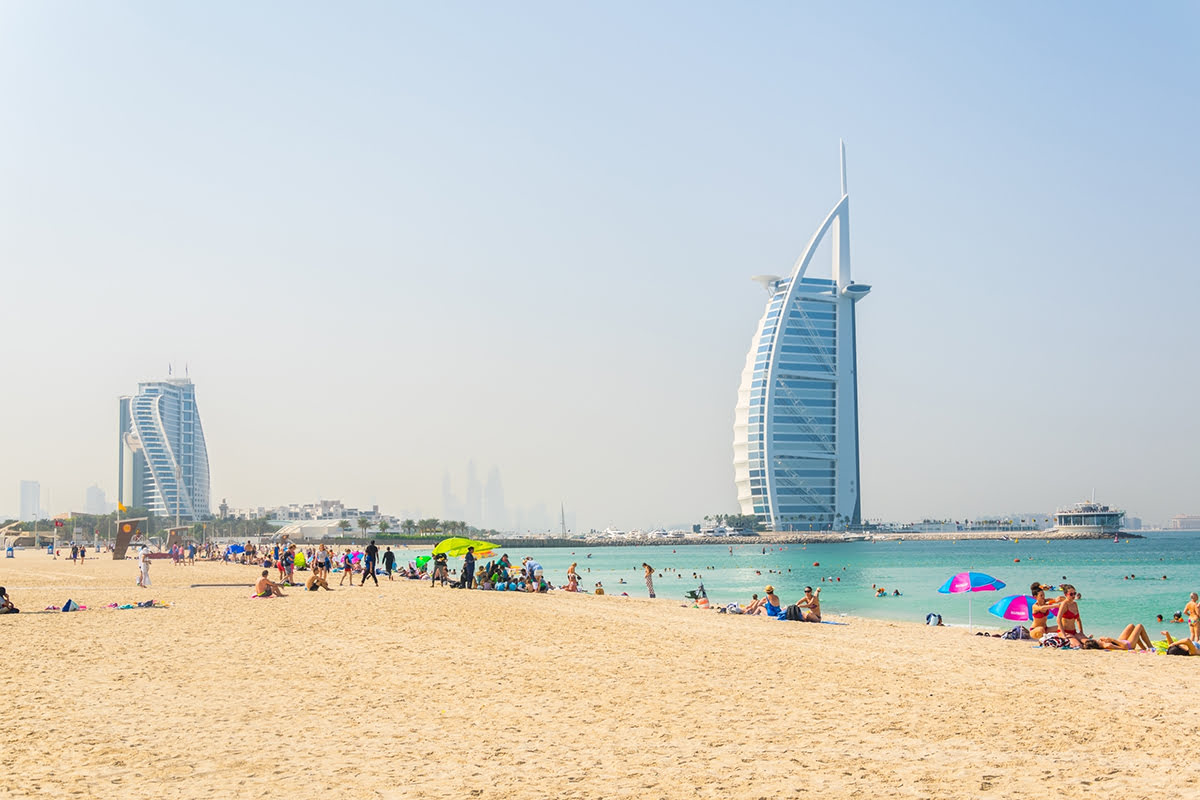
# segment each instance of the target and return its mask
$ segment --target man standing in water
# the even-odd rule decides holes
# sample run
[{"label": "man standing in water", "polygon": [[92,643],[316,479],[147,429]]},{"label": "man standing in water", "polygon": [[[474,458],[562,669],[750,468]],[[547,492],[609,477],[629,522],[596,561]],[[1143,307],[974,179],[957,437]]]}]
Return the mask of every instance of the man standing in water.
[{"label": "man standing in water", "polygon": [[378,582],[375,571],[378,553],[378,549],[373,539],[364,552],[364,572],[360,586],[365,584],[365,580],[369,575],[372,579],[378,587]]}]

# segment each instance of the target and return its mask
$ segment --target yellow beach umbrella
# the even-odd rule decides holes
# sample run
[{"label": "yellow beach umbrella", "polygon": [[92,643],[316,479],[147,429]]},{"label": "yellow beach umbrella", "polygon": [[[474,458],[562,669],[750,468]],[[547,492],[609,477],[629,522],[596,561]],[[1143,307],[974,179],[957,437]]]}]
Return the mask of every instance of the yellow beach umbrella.
[{"label": "yellow beach umbrella", "polygon": [[487,551],[496,549],[498,545],[482,541],[459,537],[452,537],[443,540],[436,545],[431,552],[435,555],[443,553],[450,557],[459,557],[464,556],[469,548],[473,547],[477,554]]}]

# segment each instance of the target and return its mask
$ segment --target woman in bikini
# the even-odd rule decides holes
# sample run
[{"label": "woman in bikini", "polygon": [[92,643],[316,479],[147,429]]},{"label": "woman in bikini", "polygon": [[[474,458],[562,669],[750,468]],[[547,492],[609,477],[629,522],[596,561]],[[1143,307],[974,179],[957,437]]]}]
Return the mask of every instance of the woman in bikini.
[{"label": "woman in bikini", "polygon": [[1059,607],[1058,620],[1058,633],[1070,641],[1076,647],[1081,647],[1085,638],[1081,619],[1077,604],[1078,593],[1071,584],[1062,584],[1065,598]]},{"label": "woman in bikini", "polygon": [[1131,624],[1126,626],[1119,638],[1103,637],[1096,637],[1084,640],[1082,649],[1098,649],[1122,651],[1147,650],[1154,650],[1153,645],[1143,625],[1139,624]]},{"label": "woman in bikini", "polygon": [[1193,641],[1200,640],[1200,595],[1194,592],[1190,594],[1188,605],[1185,606],[1184,612],[1189,626],[1189,638]]},{"label": "woman in bikini", "polygon": [[1037,582],[1033,582],[1030,591],[1035,600],[1031,613],[1031,622],[1030,635],[1032,639],[1039,640],[1046,634],[1048,626],[1048,618],[1051,612],[1057,610],[1063,601],[1063,598],[1057,598],[1048,602],[1045,597],[1045,587]]},{"label": "woman in bikini", "polygon": [[814,594],[813,587],[809,586],[804,589],[804,598],[795,604],[803,610],[803,621],[817,623],[821,622],[821,617],[819,596],[820,590],[818,588]]}]

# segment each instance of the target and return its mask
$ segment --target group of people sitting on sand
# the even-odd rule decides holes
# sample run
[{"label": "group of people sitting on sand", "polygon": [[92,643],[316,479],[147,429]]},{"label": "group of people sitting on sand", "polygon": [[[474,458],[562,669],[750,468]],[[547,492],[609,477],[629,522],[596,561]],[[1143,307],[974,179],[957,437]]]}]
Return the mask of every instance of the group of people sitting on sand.
[{"label": "group of people sitting on sand", "polygon": [[745,606],[735,603],[731,603],[717,610],[724,613],[767,616],[777,619],[817,623],[821,622],[820,587],[814,590],[812,586],[805,586],[803,597],[794,604],[784,606],[780,598],[776,595],[774,586],[769,584],[764,587],[764,595],[761,599],[757,593],[753,594],[751,601]]},{"label": "group of people sitting on sand", "polygon": [[[1045,596],[1049,587],[1035,581],[1029,590],[1035,601],[1031,610],[1030,638],[1040,641],[1043,646],[1124,651],[1153,651],[1163,649],[1169,655],[1198,655],[1196,642],[1200,637],[1200,604],[1196,593],[1191,594],[1189,603],[1185,611],[1189,616],[1190,637],[1176,640],[1166,631],[1162,632],[1165,648],[1157,647],[1142,624],[1128,624],[1118,637],[1096,637],[1085,634],[1078,603],[1080,594],[1072,584],[1060,584],[1061,595],[1050,599]],[[1056,629],[1050,629],[1050,615],[1057,617]]]}]

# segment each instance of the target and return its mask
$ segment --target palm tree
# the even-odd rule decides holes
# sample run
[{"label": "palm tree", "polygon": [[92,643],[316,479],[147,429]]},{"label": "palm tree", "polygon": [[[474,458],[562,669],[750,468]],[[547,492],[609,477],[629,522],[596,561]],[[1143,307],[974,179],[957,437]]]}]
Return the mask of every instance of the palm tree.
[{"label": "palm tree", "polygon": [[341,519],[337,526],[343,533],[351,529],[351,523],[347,520]]},{"label": "palm tree", "polygon": [[378,524],[381,535],[386,535],[387,531],[390,526],[387,520],[381,518]]},{"label": "palm tree", "polygon": [[412,535],[416,528],[416,523],[411,519],[405,519],[400,524],[402,532],[407,535]]},{"label": "palm tree", "polygon": [[367,531],[370,526],[370,521],[364,516],[360,516],[357,521],[357,524],[361,531],[365,538],[366,531]]}]

